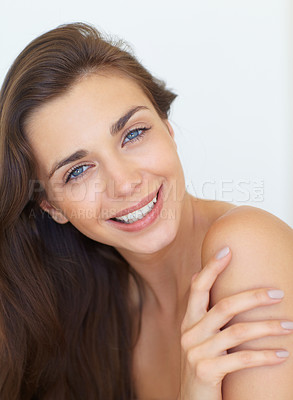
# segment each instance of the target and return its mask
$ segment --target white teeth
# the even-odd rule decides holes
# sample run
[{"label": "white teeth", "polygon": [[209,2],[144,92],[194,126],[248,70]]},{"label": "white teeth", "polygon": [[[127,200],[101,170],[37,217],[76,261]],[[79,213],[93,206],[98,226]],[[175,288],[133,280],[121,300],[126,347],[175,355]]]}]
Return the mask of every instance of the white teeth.
[{"label": "white teeth", "polygon": [[115,220],[122,221],[126,223],[131,223],[136,222],[136,221],[141,219],[145,216],[152,210],[157,200],[156,196],[153,200],[146,205],[140,209],[128,214],[121,217],[118,217],[114,218]]}]

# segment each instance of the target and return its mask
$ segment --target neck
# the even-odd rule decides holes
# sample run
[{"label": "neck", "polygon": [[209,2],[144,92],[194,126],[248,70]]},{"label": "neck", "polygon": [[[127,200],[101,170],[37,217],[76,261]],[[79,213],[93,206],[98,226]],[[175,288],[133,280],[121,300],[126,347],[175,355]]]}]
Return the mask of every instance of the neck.
[{"label": "neck", "polygon": [[197,200],[186,192],[178,231],[173,241],[163,248],[152,254],[143,254],[130,252],[124,249],[117,249],[128,262],[140,275],[143,279],[146,293],[145,304],[160,314],[160,315],[172,320],[180,318],[186,308],[188,299],[192,275],[200,270],[201,266],[200,257],[201,246],[203,237],[203,225],[196,206]]}]

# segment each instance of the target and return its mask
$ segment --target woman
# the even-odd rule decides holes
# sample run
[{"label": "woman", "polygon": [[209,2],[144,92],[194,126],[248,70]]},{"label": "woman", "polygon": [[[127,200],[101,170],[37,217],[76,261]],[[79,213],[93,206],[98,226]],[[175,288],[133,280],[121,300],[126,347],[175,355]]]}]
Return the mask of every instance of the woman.
[{"label": "woman", "polygon": [[201,200],[187,193],[168,112],[175,95],[149,73],[121,43],[106,42],[91,26],[76,23],[61,26],[39,37],[27,46],[14,62],[3,84],[0,103],[1,133],[1,278],[1,346],[0,393],[3,400],[24,399],[193,400],[293,398],[293,387],[290,377],[293,365],[288,352],[292,351],[292,280],[293,233],[287,225],[267,212],[251,207],[236,207],[229,203]]}]

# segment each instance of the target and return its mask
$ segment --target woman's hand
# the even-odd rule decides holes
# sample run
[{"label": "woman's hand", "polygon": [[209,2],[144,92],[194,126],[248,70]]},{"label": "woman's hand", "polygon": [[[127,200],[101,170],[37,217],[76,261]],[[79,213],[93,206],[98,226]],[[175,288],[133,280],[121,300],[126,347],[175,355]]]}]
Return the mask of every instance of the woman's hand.
[{"label": "woman's hand", "polygon": [[257,322],[237,323],[220,331],[235,315],[256,307],[274,304],[282,301],[283,291],[271,288],[262,288],[245,291],[223,299],[208,310],[209,302],[209,293],[217,277],[231,261],[231,253],[227,247],[218,252],[193,279],[187,309],[181,327],[181,387],[179,396],[177,400],[218,400],[222,399],[221,391],[222,381],[226,374],[246,368],[268,365],[281,364],[289,354],[283,349],[254,351],[250,350],[234,352],[228,355],[227,350],[248,341],[270,335],[285,335],[293,332],[282,328],[280,320],[273,320]]}]

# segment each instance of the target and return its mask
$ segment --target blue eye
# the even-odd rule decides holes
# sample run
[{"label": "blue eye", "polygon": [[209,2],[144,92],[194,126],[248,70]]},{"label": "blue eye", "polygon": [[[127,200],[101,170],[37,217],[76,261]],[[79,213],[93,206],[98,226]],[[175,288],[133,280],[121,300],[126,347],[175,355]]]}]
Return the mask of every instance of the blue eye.
[{"label": "blue eye", "polygon": [[[89,165],[81,165],[79,166],[78,166],[69,171],[66,177],[65,182],[66,184],[69,180],[73,179],[77,179],[91,166]],[[85,168],[87,169],[84,169]]]},{"label": "blue eye", "polygon": [[[140,140],[144,135],[146,131],[150,129],[151,128],[143,127],[141,128],[136,128],[132,130],[129,131],[126,135],[124,141],[124,143],[126,143],[130,141],[133,142],[137,140]],[[126,140],[127,138],[128,136],[128,140]]]},{"label": "blue eye", "polygon": [[[92,166],[89,165],[79,165],[69,170],[65,177],[65,183],[69,182],[71,180],[76,180],[83,176],[86,170],[90,167]],[[151,127],[143,127],[139,128],[136,128],[129,131],[125,136],[123,143],[132,142],[137,141],[135,140],[140,140]]]}]

